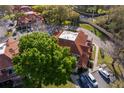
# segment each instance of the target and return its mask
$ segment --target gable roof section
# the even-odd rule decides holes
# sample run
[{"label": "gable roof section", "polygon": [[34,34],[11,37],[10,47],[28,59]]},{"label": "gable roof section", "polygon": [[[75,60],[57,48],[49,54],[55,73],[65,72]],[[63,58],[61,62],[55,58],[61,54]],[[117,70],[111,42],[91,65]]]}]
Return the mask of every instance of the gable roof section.
[{"label": "gable roof section", "polygon": [[71,34],[75,34],[76,33],[76,35],[74,39],[76,40],[71,40],[68,38],[64,39],[66,38],[62,37],[63,33],[64,33],[64,36],[69,35],[65,33],[63,32],[68,32],[66,31],[64,31],[59,33],[58,32],[56,36],[59,40],[59,45],[64,46],[70,47],[71,48],[71,52],[76,54],[81,55],[83,54],[82,47],[80,46],[85,46],[88,38],[88,36],[84,34],[85,33],[81,31],[77,32],[72,32],[70,33],[69,31],[67,31]]},{"label": "gable roof section", "polygon": [[81,46],[84,46],[86,43],[88,36],[84,34],[84,33],[80,31],[81,32],[77,32],[79,33],[75,41],[75,44],[77,48],[79,53],[80,53],[81,56],[83,52]]}]

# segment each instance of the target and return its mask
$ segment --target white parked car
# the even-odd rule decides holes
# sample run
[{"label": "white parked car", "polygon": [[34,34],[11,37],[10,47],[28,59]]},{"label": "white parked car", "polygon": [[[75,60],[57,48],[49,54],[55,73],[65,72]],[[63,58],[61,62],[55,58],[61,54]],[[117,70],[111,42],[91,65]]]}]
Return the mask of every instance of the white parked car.
[{"label": "white parked car", "polygon": [[98,68],[100,69],[98,70],[100,74],[102,74],[105,78],[109,79],[110,75],[107,71],[102,68]]},{"label": "white parked car", "polygon": [[98,83],[94,77],[91,73],[88,73],[88,75],[86,75],[86,77],[89,82],[93,87],[97,88],[98,87]]}]

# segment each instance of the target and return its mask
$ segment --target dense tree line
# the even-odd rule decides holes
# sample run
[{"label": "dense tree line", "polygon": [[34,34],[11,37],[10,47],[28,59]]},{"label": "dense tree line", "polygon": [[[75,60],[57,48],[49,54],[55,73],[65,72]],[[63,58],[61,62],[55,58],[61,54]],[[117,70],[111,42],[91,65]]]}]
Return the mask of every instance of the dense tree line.
[{"label": "dense tree line", "polygon": [[42,6],[44,5],[41,5],[37,6],[32,6],[33,9],[38,12],[41,13],[42,16],[44,16],[44,18],[46,22],[46,23],[56,25],[62,25],[64,21],[69,20],[73,22],[71,23],[73,23],[78,20],[79,16],[79,14],[77,12],[73,11],[73,10],[71,6],[57,5],[51,5],[47,6],[47,5]]},{"label": "dense tree line", "polygon": [[114,51],[113,56],[114,61],[113,59],[113,64],[116,62],[123,64],[124,67],[124,60],[123,62],[124,58],[124,37],[123,39],[124,35],[124,6],[111,6],[110,10],[109,8],[109,13],[107,15],[100,17],[96,18],[97,22],[96,23],[107,30],[109,32],[115,37],[112,38],[116,41],[114,42],[115,44],[115,51],[114,49],[115,53]]},{"label": "dense tree line", "polygon": [[94,14],[96,15],[100,14],[98,15],[103,14],[109,13],[108,12],[108,8],[109,10],[110,6],[105,5],[107,6],[99,5],[76,5],[72,7],[76,10],[74,11],[76,11],[86,16],[91,16],[89,15],[94,16]]}]

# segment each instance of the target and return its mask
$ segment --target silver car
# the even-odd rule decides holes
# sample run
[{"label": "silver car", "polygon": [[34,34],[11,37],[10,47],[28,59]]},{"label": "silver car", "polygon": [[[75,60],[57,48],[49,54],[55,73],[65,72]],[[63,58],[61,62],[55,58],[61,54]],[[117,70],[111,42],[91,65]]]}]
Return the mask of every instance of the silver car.
[{"label": "silver car", "polygon": [[98,86],[98,83],[94,77],[91,73],[88,73],[86,76],[87,79],[91,85],[95,88],[99,87]]},{"label": "silver car", "polygon": [[105,78],[109,79],[110,75],[107,71],[102,68],[98,68],[100,69],[98,70],[100,74],[102,74]]}]

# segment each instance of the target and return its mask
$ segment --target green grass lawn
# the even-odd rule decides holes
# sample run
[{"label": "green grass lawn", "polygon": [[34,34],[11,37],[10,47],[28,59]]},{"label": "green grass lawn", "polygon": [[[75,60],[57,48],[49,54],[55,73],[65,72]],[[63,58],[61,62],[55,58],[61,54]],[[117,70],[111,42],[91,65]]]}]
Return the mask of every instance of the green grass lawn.
[{"label": "green grass lawn", "polygon": [[80,24],[80,27],[84,28],[93,32],[94,30],[95,29],[91,26],[87,24]]},{"label": "green grass lawn", "polygon": [[67,84],[63,85],[55,86],[57,85],[50,85],[43,87],[46,88],[75,88],[75,86],[72,82],[68,81]]},{"label": "green grass lawn", "polygon": [[87,24],[80,24],[79,26],[92,32],[97,36],[101,38],[102,39],[104,39],[104,34],[99,31],[93,27]]},{"label": "green grass lawn", "polygon": [[104,55],[104,59],[102,56],[101,51],[99,48],[98,57],[98,63],[100,64],[104,64],[102,63],[109,64],[113,62],[111,61],[113,61],[111,56],[107,54]]},{"label": "green grass lawn", "polygon": [[99,48],[98,57],[98,64],[105,64],[112,70],[113,69],[112,66],[112,62],[113,60],[111,56],[107,54],[104,55],[104,59],[102,56],[101,51]]},{"label": "green grass lawn", "polygon": [[71,21],[67,21],[67,20],[61,23],[64,25],[70,25],[71,23]]}]

